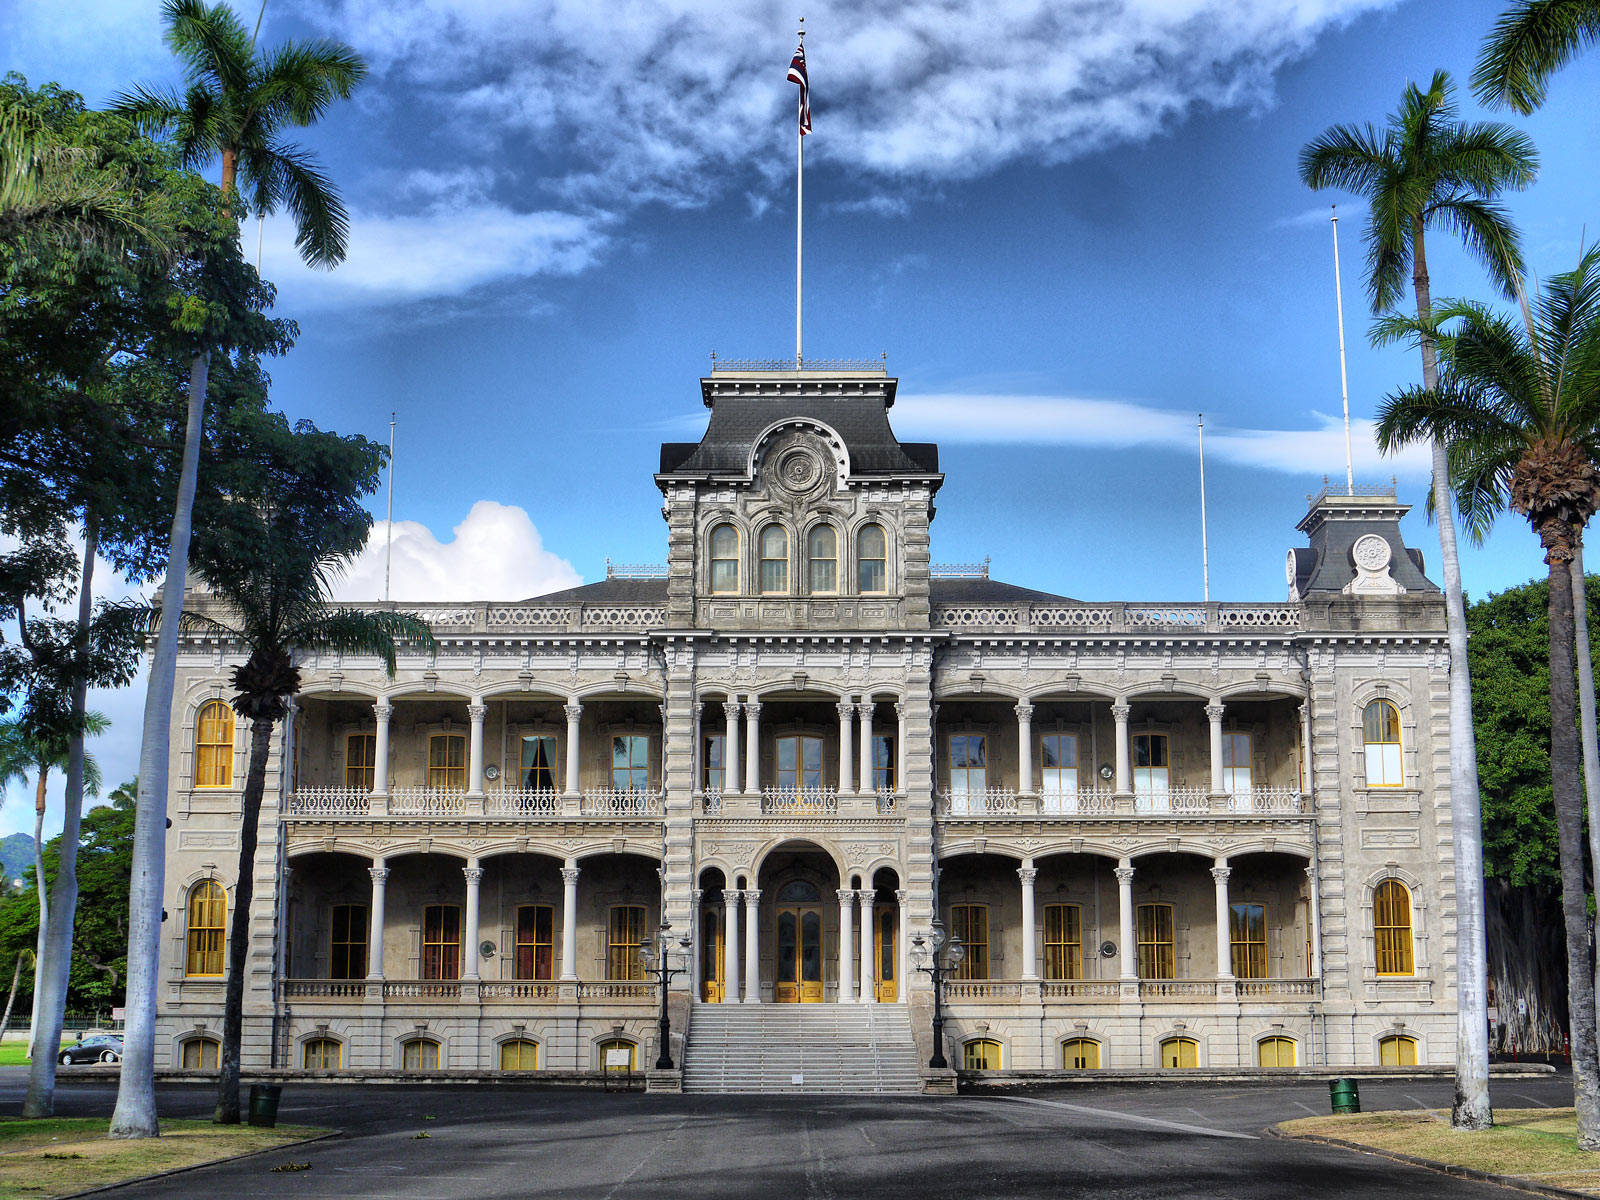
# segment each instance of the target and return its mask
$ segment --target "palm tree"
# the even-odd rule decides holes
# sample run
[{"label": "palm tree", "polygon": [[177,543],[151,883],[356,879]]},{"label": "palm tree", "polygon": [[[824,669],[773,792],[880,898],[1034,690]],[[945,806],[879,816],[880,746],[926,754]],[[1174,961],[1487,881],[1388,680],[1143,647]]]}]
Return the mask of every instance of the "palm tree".
[{"label": "palm tree", "polygon": [[[225,4],[208,7],[196,0],[165,0],[162,11],[169,45],[182,61],[189,88],[180,99],[176,93],[142,88],[121,98],[116,106],[145,132],[174,137],[186,162],[194,167],[220,158],[224,201],[236,195],[241,181],[259,212],[284,204],[294,218],[301,255],[316,266],[333,266],[343,259],[349,222],[336,192],[307,152],[278,138],[283,127],[314,125],[334,99],[347,98],[365,74],[364,62],[345,45],[326,41],[295,42],[258,57],[254,38]],[[144,717],[130,915],[125,1054],[110,1132],[113,1137],[158,1137],[154,1085],[154,1048],[171,710],[179,622],[163,622],[154,644]],[[161,602],[164,612],[181,612],[192,529],[192,517],[211,350],[202,347],[191,362],[185,443]]]},{"label": "palm tree", "polygon": [[[1502,287],[1522,268],[1517,234],[1494,199],[1503,189],[1526,187],[1536,175],[1537,156],[1526,136],[1502,124],[1459,124],[1448,73],[1436,71],[1426,92],[1408,84],[1398,111],[1389,115],[1383,128],[1334,125],[1300,151],[1301,179],[1312,188],[1336,187],[1367,197],[1368,291],[1374,312],[1390,309],[1401,299],[1409,270],[1420,320],[1431,310],[1425,242],[1426,230],[1443,228],[1459,236]],[[1456,1091],[1451,1123],[1462,1129],[1484,1129],[1493,1123],[1488,1091],[1487,980],[1480,807],[1467,652],[1467,630],[1456,535],[1450,507],[1449,468],[1444,441],[1432,441],[1433,507],[1439,530],[1450,658],[1450,730],[1451,797],[1458,921],[1458,1033]],[[1425,333],[1420,338],[1425,388],[1438,384],[1435,341]]]},{"label": "palm tree", "polygon": [[1553,800],[1557,820],[1568,965],[1568,983],[1579,1145],[1600,1151],[1600,1068],[1597,1064],[1594,981],[1590,968],[1579,741],[1575,703],[1574,594],[1570,566],[1585,525],[1600,506],[1600,261],[1600,247],[1583,255],[1575,271],[1554,277],[1518,323],[1478,303],[1453,302],[1417,319],[1397,318],[1383,323],[1382,335],[1437,338],[1448,368],[1437,386],[1407,389],[1388,398],[1380,415],[1378,441],[1385,452],[1424,438],[1450,447],[1457,504],[1470,524],[1481,528],[1504,505],[1526,516],[1544,547],[1549,583],[1551,758]]},{"label": "palm tree", "polygon": [[[39,1031],[39,1005],[41,989],[38,985],[37,965],[44,960],[47,935],[48,901],[43,860],[43,825],[46,812],[49,774],[52,769],[66,771],[69,764],[70,748],[68,739],[43,741],[19,719],[0,720],[0,791],[14,783],[24,783],[29,773],[35,776],[35,820],[33,842],[39,915],[35,960],[36,968],[33,991],[29,1058],[36,1057],[35,1040]],[[98,796],[102,778],[98,763],[91,755],[85,754],[83,763],[84,791],[91,796]],[[92,712],[85,715],[84,733],[93,736],[104,733],[111,723],[102,713]]]},{"label": "palm tree", "polygon": [[1482,47],[1472,80],[1478,101],[1490,107],[1508,105],[1522,115],[1529,115],[1545,101],[1549,76],[1569,62],[1581,49],[1600,40],[1600,0],[1516,0],[1500,18]]}]

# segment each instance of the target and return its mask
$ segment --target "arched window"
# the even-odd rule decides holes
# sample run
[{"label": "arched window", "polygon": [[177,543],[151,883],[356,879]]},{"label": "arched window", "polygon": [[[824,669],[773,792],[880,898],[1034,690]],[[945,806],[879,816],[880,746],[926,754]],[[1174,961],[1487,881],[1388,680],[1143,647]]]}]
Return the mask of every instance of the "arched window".
[{"label": "arched window", "polygon": [[825,524],[814,526],[807,537],[807,550],[809,565],[809,591],[813,594],[830,594],[838,592],[837,551],[837,534],[831,526]]},{"label": "arched window", "polygon": [[637,1044],[625,1039],[611,1038],[600,1042],[597,1047],[597,1059],[600,1070],[634,1071],[636,1067]]},{"label": "arched window", "polygon": [[1261,1039],[1257,1044],[1257,1054],[1258,1066],[1268,1068],[1291,1068],[1297,1066],[1297,1048],[1294,1039],[1282,1036],[1270,1036]]},{"label": "arched window", "polygon": [[1389,879],[1379,884],[1373,894],[1373,921],[1377,971],[1378,975],[1409,976],[1414,974],[1411,902],[1409,890],[1399,880]]},{"label": "arched window", "polygon": [[978,1070],[1000,1070],[1002,1062],[1002,1049],[999,1042],[991,1039],[974,1039],[963,1043],[963,1069],[971,1071]]},{"label": "arched window", "polygon": [[341,1069],[342,1061],[342,1044],[332,1037],[316,1037],[305,1042],[303,1048],[303,1069],[329,1071]]},{"label": "arched window", "polygon": [[513,1039],[500,1043],[500,1070],[505,1071],[533,1071],[539,1069],[539,1047],[536,1042],[525,1039]]},{"label": "arched window", "polygon": [[762,529],[759,539],[759,587],[762,594],[785,594],[789,591],[788,576],[788,533],[780,526],[773,524]]},{"label": "arched window", "polygon": [[1379,699],[1367,704],[1363,714],[1363,733],[1367,785],[1373,787],[1397,787],[1403,785],[1400,724],[1397,707],[1389,700]]},{"label": "arched window", "polygon": [[215,880],[203,880],[191,889],[187,910],[187,962],[186,973],[190,976],[218,977],[224,975],[224,956],[227,901],[224,887]]},{"label": "arched window", "polygon": [[196,722],[194,778],[196,788],[228,788],[232,786],[232,771],[234,752],[234,712],[228,704],[220,700],[212,700],[203,705],[198,712]]},{"label": "arched window", "polygon": [[718,594],[737,594],[740,589],[739,574],[739,534],[732,524],[720,524],[712,530],[710,538],[710,584],[712,592]]},{"label": "arched window", "polygon": [[1162,1068],[1171,1069],[1193,1069],[1199,1066],[1199,1049],[1197,1040],[1187,1037],[1171,1037],[1160,1042],[1160,1060]]},{"label": "arched window", "polygon": [[1100,1043],[1092,1039],[1082,1038],[1073,1038],[1062,1043],[1062,1067],[1069,1070],[1080,1069],[1099,1069],[1101,1065],[1101,1050]]},{"label": "arched window", "polygon": [[863,594],[885,593],[888,589],[887,570],[887,537],[882,526],[875,524],[867,524],[860,529],[857,535],[858,591]]},{"label": "arched window", "polygon": [[1416,1038],[1404,1035],[1389,1035],[1379,1039],[1380,1065],[1387,1066],[1416,1066],[1418,1061]]},{"label": "arched window", "polygon": [[181,1060],[182,1068],[188,1070],[218,1070],[220,1047],[220,1043],[216,1038],[202,1037],[186,1039],[182,1044]]},{"label": "arched window", "polygon": [[441,1062],[440,1043],[430,1038],[411,1038],[401,1044],[401,1069],[411,1071],[435,1071],[440,1069]]}]

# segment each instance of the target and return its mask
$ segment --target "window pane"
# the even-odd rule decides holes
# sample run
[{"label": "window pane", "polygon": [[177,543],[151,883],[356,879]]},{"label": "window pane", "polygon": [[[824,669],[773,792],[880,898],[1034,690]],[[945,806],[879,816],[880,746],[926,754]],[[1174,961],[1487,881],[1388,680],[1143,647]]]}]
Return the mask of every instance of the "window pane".
[{"label": "window pane", "polygon": [[857,537],[858,577],[858,590],[863,593],[880,593],[887,590],[886,566],[886,535],[880,526],[872,524],[862,527]]},{"label": "window pane", "polygon": [[873,735],[873,760],[874,788],[893,791],[897,786],[896,769],[898,764],[894,735]]}]

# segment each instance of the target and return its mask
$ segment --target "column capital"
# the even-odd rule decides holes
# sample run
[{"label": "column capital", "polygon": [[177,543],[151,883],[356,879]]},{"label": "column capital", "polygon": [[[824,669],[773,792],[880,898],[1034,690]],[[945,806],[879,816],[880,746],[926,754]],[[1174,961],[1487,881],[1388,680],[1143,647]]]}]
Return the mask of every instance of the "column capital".
[{"label": "column capital", "polygon": [[862,699],[855,704],[856,713],[869,719],[875,714],[876,702],[870,699]]},{"label": "column capital", "polygon": [[390,870],[386,867],[374,867],[369,869],[369,875],[374,885],[381,886],[386,883]]},{"label": "column capital", "polygon": [[1125,701],[1120,700],[1110,706],[1110,710],[1115,721],[1120,722],[1127,722],[1131,714],[1131,705]]},{"label": "column capital", "polygon": [[857,893],[851,889],[838,889],[836,894],[841,906],[853,904]]},{"label": "column capital", "polygon": [[563,710],[568,721],[574,722],[580,719],[583,709],[583,705],[579,702],[573,701],[563,705]]},{"label": "column capital", "polygon": [[1223,719],[1226,711],[1225,706],[1220,700],[1213,700],[1205,706],[1205,713],[1212,724],[1219,724]]},{"label": "column capital", "polygon": [[696,720],[699,720],[703,714],[706,706],[706,701],[697,697],[692,704],[692,710]]},{"label": "column capital", "polygon": [[286,865],[281,868],[280,877],[286,884],[295,870],[292,866]]},{"label": "column capital", "polygon": [[856,895],[859,897],[863,904],[871,904],[876,895],[876,889],[871,887],[864,887],[856,891]]},{"label": "column capital", "polygon": [[893,706],[898,719],[904,719],[908,715],[909,705],[902,700],[896,700]]},{"label": "column capital", "polygon": [[903,906],[906,902],[909,896],[909,891],[906,889],[896,889],[894,894],[896,898],[897,904]]},{"label": "column capital", "polygon": [[761,893],[761,889],[745,889],[743,893],[745,907],[749,909],[757,906]]},{"label": "column capital", "polygon": [[481,881],[483,871],[481,867],[471,866],[462,869],[463,875],[466,883],[470,886],[477,886]]},{"label": "column capital", "polygon": [[746,714],[752,719],[758,719],[762,708],[762,703],[757,700],[746,700],[743,706]]},{"label": "column capital", "polygon": [[475,721],[479,721],[483,720],[487,712],[487,706],[481,698],[474,697],[468,708],[469,719]]},{"label": "column capital", "polygon": [[382,720],[387,721],[391,715],[393,710],[393,706],[385,697],[379,697],[374,704],[374,711],[376,716]]},{"label": "column capital", "polygon": [[1035,882],[1038,872],[1037,868],[1026,867],[1017,869],[1017,874],[1020,881],[1025,887],[1031,887]]},{"label": "column capital", "polygon": [[691,889],[691,903],[698,905],[702,899],[705,891],[699,887]]},{"label": "column capital", "polygon": [[1014,707],[1014,713],[1020,721],[1026,722],[1031,721],[1034,711],[1034,706],[1026,701],[1017,703]]},{"label": "column capital", "polygon": [[580,874],[580,868],[576,867],[563,867],[560,872],[564,885],[573,886],[577,884]]},{"label": "column capital", "polygon": [[1219,884],[1225,884],[1231,875],[1231,868],[1226,866],[1212,867],[1210,872],[1214,880]]},{"label": "column capital", "polygon": [[848,700],[842,700],[836,704],[836,710],[841,721],[848,721],[852,719],[857,707],[854,703]]},{"label": "column capital", "polygon": [[740,713],[742,706],[741,702],[736,699],[730,698],[723,701],[722,704],[725,716],[732,719],[736,719]]},{"label": "column capital", "polygon": [[1308,865],[1303,869],[1307,879],[1313,882],[1317,881],[1318,877],[1317,868],[1313,865]]},{"label": "column capital", "polygon": [[1131,886],[1134,878],[1135,872],[1134,868],[1130,866],[1119,866],[1114,869],[1114,873],[1119,885]]},{"label": "column capital", "polygon": [[743,894],[741,890],[725,888],[723,894],[724,901],[725,905],[730,905],[737,906],[740,902],[741,898]]}]

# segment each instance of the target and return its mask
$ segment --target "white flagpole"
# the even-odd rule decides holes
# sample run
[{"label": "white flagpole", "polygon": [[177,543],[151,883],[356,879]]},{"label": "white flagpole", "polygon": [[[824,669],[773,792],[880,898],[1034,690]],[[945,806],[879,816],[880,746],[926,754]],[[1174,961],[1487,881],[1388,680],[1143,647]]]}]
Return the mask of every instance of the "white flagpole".
[{"label": "white flagpole", "polygon": [[388,495],[386,521],[385,602],[390,602],[390,588],[392,557],[392,529],[394,462],[395,415],[392,411],[390,426]]},{"label": "white flagpole", "polygon": [[1354,496],[1353,467],[1344,328],[1342,304],[1342,286],[1340,272],[1336,206],[1334,204],[1331,219],[1333,239],[1340,367],[1346,459],[1348,494]]},{"label": "white flagpole", "polygon": [[[797,182],[796,267],[796,370],[803,366],[802,350],[802,257],[803,241],[803,157],[804,133],[801,124],[804,109],[805,89],[800,89],[797,95]],[[803,16],[800,20],[799,38],[802,52],[805,33]]]},{"label": "white flagpole", "polygon": [[1203,600],[1209,603],[1209,570],[1206,501],[1204,465],[1203,420],[1203,412],[1196,415],[1199,444],[1200,484],[1200,506],[1202,531]]}]

